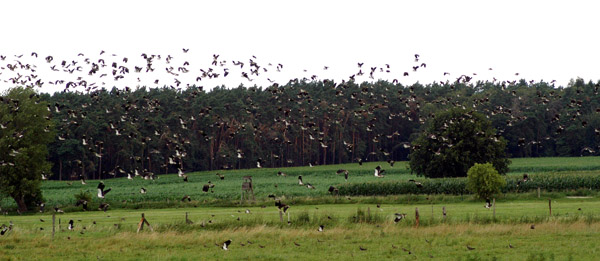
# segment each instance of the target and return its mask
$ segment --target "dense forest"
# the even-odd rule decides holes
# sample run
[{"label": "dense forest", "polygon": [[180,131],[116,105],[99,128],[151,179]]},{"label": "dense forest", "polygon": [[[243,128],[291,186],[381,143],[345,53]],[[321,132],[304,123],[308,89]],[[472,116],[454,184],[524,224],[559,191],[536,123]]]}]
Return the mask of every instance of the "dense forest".
[{"label": "dense forest", "polygon": [[273,85],[266,88],[240,86],[236,88],[217,87],[207,92],[198,87],[183,89],[170,88],[104,89],[86,92],[60,92],[42,95],[42,100],[46,101],[56,126],[57,138],[49,147],[50,160],[53,164],[51,179],[77,179],[81,177],[93,179],[139,175],[150,177],[156,174],[205,170],[264,167],[298,166],[366,161],[405,160],[409,157],[412,142],[424,129],[430,118],[451,107],[462,107],[478,111],[491,120],[498,133],[508,140],[508,154],[512,157],[570,156],[596,155],[600,138],[600,97],[598,93],[600,83],[586,82],[580,79],[574,80],[566,87],[555,87],[552,83],[527,81],[503,82],[470,82],[466,77],[455,82],[403,85],[384,81],[359,83],[347,82],[293,80],[284,85]]}]

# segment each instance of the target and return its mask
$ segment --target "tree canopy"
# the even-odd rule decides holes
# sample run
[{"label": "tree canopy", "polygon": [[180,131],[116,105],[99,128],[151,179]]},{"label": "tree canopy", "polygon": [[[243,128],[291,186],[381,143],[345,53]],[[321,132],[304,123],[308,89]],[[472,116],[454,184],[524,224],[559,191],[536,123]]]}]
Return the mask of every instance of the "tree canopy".
[{"label": "tree canopy", "polygon": [[0,192],[13,198],[16,202],[20,211],[24,211],[42,201],[42,194],[40,188],[40,182],[43,176],[49,176],[51,164],[47,159],[48,153],[47,144],[54,140],[55,134],[46,102],[40,101],[40,97],[32,89],[17,87],[8,90],[6,94],[0,97]]},{"label": "tree canopy", "polygon": [[482,163],[491,162],[498,172],[503,174],[507,172],[509,163],[505,150],[507,142],[496,131],[488,120],[481,114],[473,111],[460,108],[453,108],[448,111],[435,115],[426,129],[413,143],[413,150],[410,155],[410,168],[418,174],[431,178],[450,177],[459,177],[466,176],[469,169],[476,163]]},{"label": "tree canopy", "polygon": [[359,158],[364,161],[406,160],[413,149],[413,143],[434,116],[453,108],[467,107],[485,116],[506,142],[506,153],[512,157],[563,156],[597,155],[600,142],[600,105],[599,84],[578,79],[565,87],[557,87],[549,82],[514,81],[470,82],[464,81],[405,85],[383,81],[357,83],[353,81],[337,82],[330,80],[315,81],[295,79],[285,84],[273,84],[264,88],[241,86],[234,88],[217,87],[207,91],[193,85],[179,89],[174,87],[125,89],[89,87],[84,92],[69,90],[52,94],[41,94],[41,100],[48,102],[58,135],[49,146],[49,159],[53,163],[51,179],[76,179],[81,175],[90,178],[122,177],[130,173],[174,173],[180,169],[187,171],[256,167],[260,159],[262,167],[277,167],[356,162]]}]

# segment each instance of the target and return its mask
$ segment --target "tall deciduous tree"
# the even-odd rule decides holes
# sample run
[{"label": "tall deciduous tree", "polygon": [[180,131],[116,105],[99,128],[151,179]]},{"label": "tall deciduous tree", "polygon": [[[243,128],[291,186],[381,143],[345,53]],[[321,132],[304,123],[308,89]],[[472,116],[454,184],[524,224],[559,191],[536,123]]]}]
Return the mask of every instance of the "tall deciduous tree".
[{"label": "tall deciduous tree", "polygon": [[470,167],[477,163],[483,163],[490,162],[499,173],[504,174],[508,171],[509,161],[505,152],[506,142],[491,125],[491,122],[482,115],[476,112],[455,108],[435,116],[425,131],[413,144],[413,149],[410,155],[410,166],[417,174],[432,178],[447,177],[457,177],[466,176]]},{"label": "tall deciduous tree", "polygon": [[17,87],[8,90],[1,98],[0,103],[0,148],[0,192],[13,198],[16,202],[20,211],[23,212],[42,200],[42,194],[40,188],[41,179],[50,173],[51,164],[47,160],[48,151],[47,146],[54,138],[53,124],[49,117],[49,106],[44,102],[40,102],[40,98],[33,90],[28,88]]}]

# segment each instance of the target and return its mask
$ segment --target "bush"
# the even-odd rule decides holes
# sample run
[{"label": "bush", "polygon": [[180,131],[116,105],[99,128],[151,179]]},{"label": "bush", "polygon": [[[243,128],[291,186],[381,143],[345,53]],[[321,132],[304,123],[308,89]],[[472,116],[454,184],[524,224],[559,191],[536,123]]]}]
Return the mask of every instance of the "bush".
[{"label": "bush", "polygon": [[83,200],[87,201],[89,204],[92,200],[92,196],[89,192],[85,192],[81,190],[80,191],[80,192],[76,194],[74,194],[76,201]]},{"label": "bush", "polygon": [[496,170],[491,163],[480,164],[476,164],[468,170],[467,175],[467,189],[473,193],[477,194],[481,198],[488,198],[494,194],[500,192],[501,188],[506,185],[506,180]]}]

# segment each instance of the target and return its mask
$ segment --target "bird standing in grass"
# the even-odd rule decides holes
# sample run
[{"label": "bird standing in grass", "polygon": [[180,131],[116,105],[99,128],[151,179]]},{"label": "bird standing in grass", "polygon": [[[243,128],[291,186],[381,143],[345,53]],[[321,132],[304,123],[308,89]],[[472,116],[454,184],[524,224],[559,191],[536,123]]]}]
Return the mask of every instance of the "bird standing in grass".
[{"label": "bird standing in grass", "polygon": [[339,194],[339,190],[335,187],[334,186],[330,186],[328,190],[328,192],[332,194],[332,195],[334,194],[338,195],[336,194]]},{"label": "bird standing in grass", "polygon": [[87,200],[81,199],[74,205],[76,206],[80,206],[80,204],[83,208],[83,210],[88,210],[87,205],[88,204]]},{"label": "bird standing in grass", "polygon": [[74,221],[72,220],[70,220],[68,224],[68,228],[69,230],[73,230],[74,228]]},{"label": "bird standing in grass", "polygon": [[202,190],[204,192],[209,192],[207,191],[211,190],[211,192],[215,192],[211,189],[213,189],[215,185],[213,184],[209,181],[208,184],[204,184]]},{"label": "bird standing in grass", "polygon": [[304,185],[303,182],[301,174],[299,177],[298,175],[298,182],[300,186],[303,186]]},{"label": "bird standing in grass", "polygon": [[226,240],[228,241],[223,242],[222,247],[223,250],[228,250],[228,246],[230,245],[232,241],[230,240]]}]

